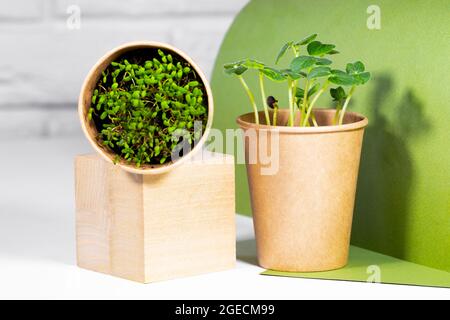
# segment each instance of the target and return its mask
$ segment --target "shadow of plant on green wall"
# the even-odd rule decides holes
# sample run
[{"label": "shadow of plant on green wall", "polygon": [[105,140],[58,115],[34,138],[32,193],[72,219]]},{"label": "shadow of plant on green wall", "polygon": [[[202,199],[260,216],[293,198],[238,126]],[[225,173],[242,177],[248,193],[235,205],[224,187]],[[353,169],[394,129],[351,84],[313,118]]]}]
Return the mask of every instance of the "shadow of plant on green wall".
[{"label": "shadow of plant on green wall", "polygon": [[[352,244],[400,258],[407,258],[408,250],[407,235],[411,189],[415,178],[414,165],[408,145],[408,140],[424,135],[430,130],[430,125],[424,114],[424,105],[411,89],[407,90],[399,103],[391,98],[395,88],[392,79],[386,75],[374,76],[375,88],[370,99],[370,109],[373,113],[368,115],[370,123],[365,133],[358,184],[352,240]],[[395,115],[393,117],[387,118],[386,113]]]}]

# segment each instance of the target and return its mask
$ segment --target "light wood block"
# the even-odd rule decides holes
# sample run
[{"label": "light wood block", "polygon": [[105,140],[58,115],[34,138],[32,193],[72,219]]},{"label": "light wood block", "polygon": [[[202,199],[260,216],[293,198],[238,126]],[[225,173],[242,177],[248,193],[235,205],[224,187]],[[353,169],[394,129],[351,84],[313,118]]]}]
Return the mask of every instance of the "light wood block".
[{"label": "light wood block", "polygon": [[234,161],[232,156],[203,152],[203,159],[194,159],[162,175],[140,175],[127,172],[95,155],[82,155],[75,158],[77,259],[79,267],[144,283],[194,275],[234,268],[236,259],[234,167]]}]

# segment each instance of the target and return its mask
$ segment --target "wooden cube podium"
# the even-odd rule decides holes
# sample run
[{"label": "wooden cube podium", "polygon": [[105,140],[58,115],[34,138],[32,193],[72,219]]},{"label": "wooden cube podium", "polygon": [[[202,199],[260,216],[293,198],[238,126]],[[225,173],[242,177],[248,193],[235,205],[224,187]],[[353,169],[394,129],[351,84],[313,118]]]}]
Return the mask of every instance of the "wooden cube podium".
[{"label": "wooden cube podium", "polygon": [[203,156],[178,166],[168,173],[160,175],[139,175],[129,173],[95,155],[84,155],[76,157],[75,164],[76,186],[76,214],[77,260],[79,267],[145,283],[229,269],[234,267],[236,259],[234,161],[232,156],[203,152]]}]

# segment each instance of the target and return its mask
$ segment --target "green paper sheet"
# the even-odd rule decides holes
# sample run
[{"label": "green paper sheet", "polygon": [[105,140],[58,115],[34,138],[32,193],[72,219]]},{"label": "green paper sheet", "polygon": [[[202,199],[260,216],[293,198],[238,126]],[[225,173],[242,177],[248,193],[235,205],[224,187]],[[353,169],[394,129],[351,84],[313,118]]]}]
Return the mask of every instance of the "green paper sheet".
[{"label": "green paper sheet", "polygon": [[367,282],[379,282],[389,284],[403,284],[408,285],[450,288],[450,273],[409,262],[357,247],[351,245],[349,261],[347,266],[341,269],[323,272],[297,273],[268,270],[262,273],[262,275],[291,277],[348,281]]}]

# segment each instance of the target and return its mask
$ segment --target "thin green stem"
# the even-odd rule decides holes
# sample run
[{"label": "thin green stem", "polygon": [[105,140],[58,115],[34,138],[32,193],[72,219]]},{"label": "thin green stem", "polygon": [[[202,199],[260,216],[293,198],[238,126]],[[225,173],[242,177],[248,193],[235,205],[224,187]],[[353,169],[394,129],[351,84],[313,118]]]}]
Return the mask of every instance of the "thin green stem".
[{"label": "thin green stem", "polygon": [[270,126],[271,125],[270,120],[269,112],[268,107],[266,101],[266,97],[264,85],[264,74],[261,72],[259,72],[259,81],[261,94],[264,111],[265,114],[266,124]]},{"label": "thin green stem", "polygon": [[238,77],[248,96],[254,111],[255,122],[258,126],[259,124],[259,117],[257,107],[255,101],[254,95],[253,94],[249,88],[243,77],[240,75]]},{"label": "thin green stem", "polygon": [[317,127],[319,126],[317,122],[316,117],[314,113],[315,112],[312,112],[311,117],[312,121],[314,126]]},{"label": "thin green stem", "polygon": [[288,81],[288,85],[289,103],[289,111],[290,109],[289,118],[289,126],[294,126],[294,109],[295,111],[293,96],[292,84],[292,80],[289,79]]},{"label": "thin green stem", "polygon": [[304,119],[303,120],[303,126],[306,126],[309,122],[309,118],[313,108],[315,104],[319,98],[327,89],[329,84],[328,79],[323,86],[319,91],[314,97],[309,106],[306,114]]},{"label": "thin green stem", "polygon": [[292,84],[292,89],[293,101],[294,107],[293,105],[294,111],[294,113],[295,115],[296,107],[298,107],[297,90],[298,80],[294,80]]},{"label": "thin green stem", "polygon": [[342,107],[339,103],[336,107],[336,111],[334,117],[333,116],[333,121],[332,125],[336,125],[338,121],[339,117],[339,114],[342,109]]},{"label": "thin green stem", "polygon": [[343,123],[345,113],[350,101],[355,89],[355,86],[353,86],[350,90],[348,95],[346,99],[341,112],[340,111],[339,120],[339,125],[342,125]]},{"label": "thin green stem", "polygon": [[[293,81],[292,89],[293,93],[293,100],[294,118],[293,123],[295,120],[295,110],[297,109],[294,107],[298,105],[297,91],[298,81],[299,83],[298,79]],[[300,55],[300,50],[294,45],[292,47],[294,54],[295,57],[299,57]]]},{"label": "thin green stem", "polygon": [[[301,109],[301,119],[304,119],[305,115],[306,117],[306,112],[308,104],[308,97],[309,85],[309,81],[310,80],[306,79],[304,90],[304,94],[303,101]],[[299,125],[301,126],[302,123],[301,120]]]},{"label": "thin green stem", "polygon": [[291,85],[292,97],[293,101],[292,102],[293,120],[293,124],[295,127],[295,116],[297,109],[297,99],[296,95],[297,87],[297,80],[293,80]]},{"label": "thin green stem", "polygon": [[277,117],[278,107],[275,107],[273,113],[273,119],[272,123],[275,127],[277,124]]}]

